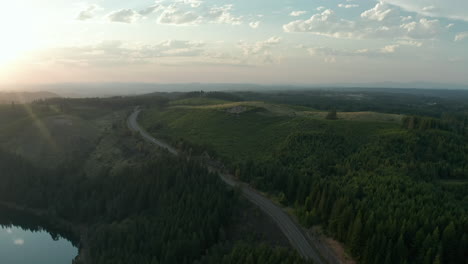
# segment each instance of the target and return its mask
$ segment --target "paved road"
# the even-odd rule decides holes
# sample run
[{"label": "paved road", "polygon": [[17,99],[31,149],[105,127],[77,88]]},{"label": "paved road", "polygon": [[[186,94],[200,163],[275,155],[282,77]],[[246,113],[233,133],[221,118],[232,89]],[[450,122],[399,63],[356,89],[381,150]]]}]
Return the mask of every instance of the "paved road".
[{"label": "paved road", "polygon": [[128,125],[131,130],[139,132],[144,139],[164,149],[168,150],[171,154],[178,155],[178,151],[174,148],[171,146],[160,140],[156,139],[153,137],[143,129],[140,127],[137,121],[138,116],[141,111],[139,108],[136,108],[134,112],[130,115],[127,121]]},{"label": "paved road", "polygon": [[[235,180],[232,175],[224,174],[215,168],[208,166],[210,170],[216,171],[224,182],[230,186],[235,187],[239,187],[246,198],[257,206],[274,220],[291,244],[304,258],[311,259],[317,264],[325,263],[311,245],[298,225],[292,220],[290,216],[274,203],[257,192],[246,184]],[[144,139],[162,148],[166,149],[171,153],[178,156],[178,151],[166,143],[153,137],[140,127],[137,121],[138,116],[141,111],[138,107],[135,110],[128,119],[128,125],[131,130],[139,132]]]}]

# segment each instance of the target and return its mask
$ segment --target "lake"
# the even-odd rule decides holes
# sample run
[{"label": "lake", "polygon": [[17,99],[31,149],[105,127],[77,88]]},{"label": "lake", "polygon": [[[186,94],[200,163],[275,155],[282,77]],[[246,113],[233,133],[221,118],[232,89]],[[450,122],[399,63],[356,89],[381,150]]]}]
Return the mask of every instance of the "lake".
[{"label": "lake", "polygon": [[71,264],[73,259],[78,255],[78,249],[73,246],[72,243],[60,237],[56,242],[50,234],[45,231],[41,231],[35,232],[12,226],[13,227],[0,227],[0,263],[5,264],[32,264],[36,263],[59,264]]}]

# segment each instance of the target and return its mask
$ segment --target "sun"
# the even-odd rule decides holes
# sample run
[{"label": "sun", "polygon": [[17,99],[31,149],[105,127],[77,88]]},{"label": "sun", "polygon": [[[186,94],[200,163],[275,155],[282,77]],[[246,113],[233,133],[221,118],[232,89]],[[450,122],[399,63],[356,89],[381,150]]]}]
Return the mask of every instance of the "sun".
[{"label": "sun", "polygon": [[18,59],[26,52],[35,48],[37,41],[36,42],[34,19],[35,18],[33,10],[23,2],[19,1],[16,3],[12,1],[5,1],[2,5],[0,12],[0,66],[4,66]]}]

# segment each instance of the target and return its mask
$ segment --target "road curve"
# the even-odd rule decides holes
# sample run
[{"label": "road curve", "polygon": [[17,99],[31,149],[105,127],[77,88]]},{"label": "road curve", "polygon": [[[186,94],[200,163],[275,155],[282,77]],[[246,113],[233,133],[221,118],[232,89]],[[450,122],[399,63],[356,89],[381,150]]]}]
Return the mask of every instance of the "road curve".
[{"label": "road curve", "polygon": [[[323,264],[325,263],[311,245],[302,231],[300,226],[295,223],[287,213],[270,200],[260,194],[246,184],[235,180],[232,175],[225,174],[219,171],[218,169],[208,166],[210,170],[216,171],[224,182],[231,187],[239,187],[241,190],[243,195],[251,202],[258,206],[264,212],[271,217],[288,239],[290,243],[298,252],[302,256],[307,259],[311,259],[315,264]],[[139,125],[137,121],[138,116],[141,111],[138,107],[129,117],[127,121],[129,128],[134,131],[139,132],[144,139],[162,148],[167,150],[174,155],[178,155],[178,151],[174,148],[166,143],[153,137],[141,127]]]},{"label": "road curve", "polygon": [[168,150],[171,154],[178,155],[178,151],[174,148],[166,143],[153,137],[142,128],[139,125],[137,121],[138,116],[142,109],[136,108],[134,112],[130,115],[127,121],[128,127],[132,130],[140,133],[141,136],[146,140],[164,149]]}]

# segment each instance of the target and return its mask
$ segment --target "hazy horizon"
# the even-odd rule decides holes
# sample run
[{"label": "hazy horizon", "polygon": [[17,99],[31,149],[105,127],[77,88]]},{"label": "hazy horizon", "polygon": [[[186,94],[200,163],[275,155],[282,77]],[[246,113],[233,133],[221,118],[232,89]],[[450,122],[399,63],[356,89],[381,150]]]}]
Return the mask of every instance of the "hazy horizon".
[{"label": "hazy horizon", "polygon": [[468,25],[467,2],[462,0],[448,2],[435,0],[415,0],[411,1],[391,0],[292,1],[284,0],[279,1],[160,0],[116,1],[104,0],[76,1],[54,0],[41,3],[30,0],[18,0],[4,3],[0,15],[0,28],[6,37],[0,44],[0,84],[77,83],[87,82],[150,83],[250,83],[266,84],[321,85],[340,83],[423,82],[468,84]]}]

